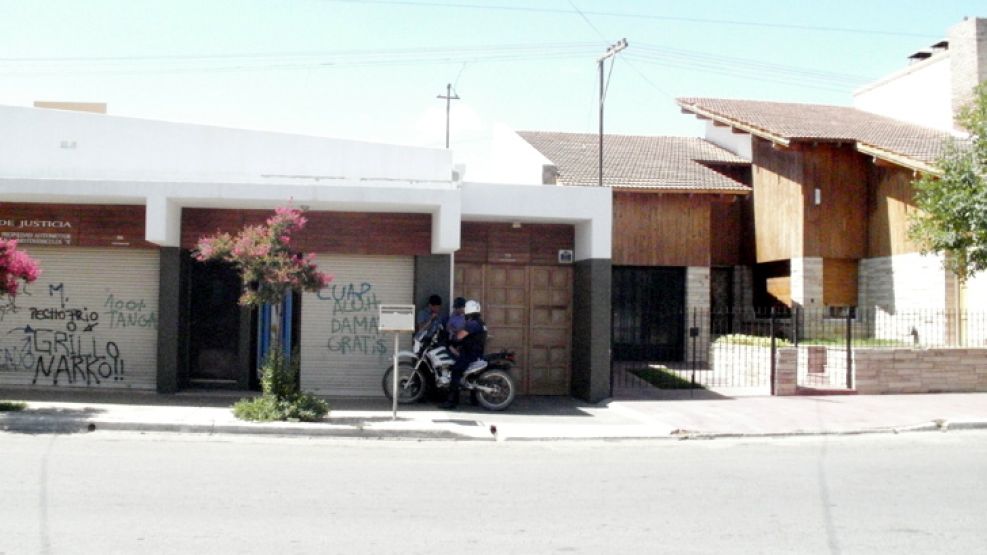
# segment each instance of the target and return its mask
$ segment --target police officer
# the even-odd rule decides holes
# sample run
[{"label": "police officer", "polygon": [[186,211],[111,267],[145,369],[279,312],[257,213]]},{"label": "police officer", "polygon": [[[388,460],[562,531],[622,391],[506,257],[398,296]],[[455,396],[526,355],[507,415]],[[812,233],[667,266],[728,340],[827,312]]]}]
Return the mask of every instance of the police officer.
[{"label": "police officer", "polygon": [[481,358],[484,352],[487,330],[486,326],[481,317],[481,306],[476,300],[468,300],[465,304],[465,325],[450,341],[457,354],[456,361],[451,368],[451,381],[448,397],[439,407],[445,409],[453,409],[458,406],[459,398],[459,387],[464,373],[470,364]]}]

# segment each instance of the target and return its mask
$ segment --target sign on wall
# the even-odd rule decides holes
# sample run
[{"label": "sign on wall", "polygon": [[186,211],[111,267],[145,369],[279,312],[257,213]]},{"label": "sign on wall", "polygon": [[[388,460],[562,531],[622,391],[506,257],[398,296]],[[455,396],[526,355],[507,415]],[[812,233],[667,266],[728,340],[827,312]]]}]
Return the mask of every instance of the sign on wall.
[{"label": "sign on wall", "polygon": [[0,239],[8,240],[15,239],[22,245],[69,246],[75,244],[79,225],[78,218],[59,217],[53,218],[21,218],[0,216]]}]

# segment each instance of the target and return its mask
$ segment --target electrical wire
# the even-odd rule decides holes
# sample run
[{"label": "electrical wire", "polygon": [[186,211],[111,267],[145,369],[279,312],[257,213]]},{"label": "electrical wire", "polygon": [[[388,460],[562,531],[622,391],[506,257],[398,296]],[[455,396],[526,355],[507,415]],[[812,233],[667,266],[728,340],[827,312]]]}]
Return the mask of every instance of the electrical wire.
[{"label": "electrical wire", "polygon": [[[922,33],[873,29],[805,25],[801,24],[774,23],[744,20],[722,19],[675,16],[641,13],[598,11],[582,11],[583,14],[597,16],[622,18],[660,20],[690,23],[783,29],[802,31],[827,32],[929,38],[938,38],[938,35]],[[525,6],[515,6],[453,2],[382,0],[322,0],[328,2],[371,5],[383,5],[428,8],[448,8],[561,14],[572,14],[571,10],[552,8]]]}]

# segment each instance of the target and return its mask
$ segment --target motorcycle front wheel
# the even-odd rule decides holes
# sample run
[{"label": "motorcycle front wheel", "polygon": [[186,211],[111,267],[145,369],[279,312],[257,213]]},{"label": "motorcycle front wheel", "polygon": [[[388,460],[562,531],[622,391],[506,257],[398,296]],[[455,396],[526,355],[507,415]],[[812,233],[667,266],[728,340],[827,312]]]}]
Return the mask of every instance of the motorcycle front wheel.
[{"label": "motorcycle front wheel", "polygon": [[[421,371],[413,367],[412,363],[406,362],[399,362],[398,369],[398,402],[402,404],[406,404],[418,402],[425,395],[427,388],[427,383],[424,376]],[[385,395],[389,400],[393,399],[392,393],[393,385],[393,365],[386,370],[382,380],[382,387]]]},{"label": "motorcycle front wheel", "polygon": [[508,372],[503,370],[492,370],[485,372],[476,379],[476,397],[481,406],[488,410],[497,411],[504,410],[513,402],[516,391],[514,380]]}]

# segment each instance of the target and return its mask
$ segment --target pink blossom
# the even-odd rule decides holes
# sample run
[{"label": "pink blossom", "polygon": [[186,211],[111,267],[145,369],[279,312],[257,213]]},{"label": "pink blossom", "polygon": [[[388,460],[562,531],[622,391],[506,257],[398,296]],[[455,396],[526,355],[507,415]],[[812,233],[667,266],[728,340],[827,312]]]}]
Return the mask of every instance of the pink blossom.
[{"label": "pink blossom", "polygon": [[41,271],[36,261],[29,256],[25,252],[16,250],[17,240],[0,240],[0,295],[16,296],[21,282],[28,283],[34,282],[41,275]]}]

